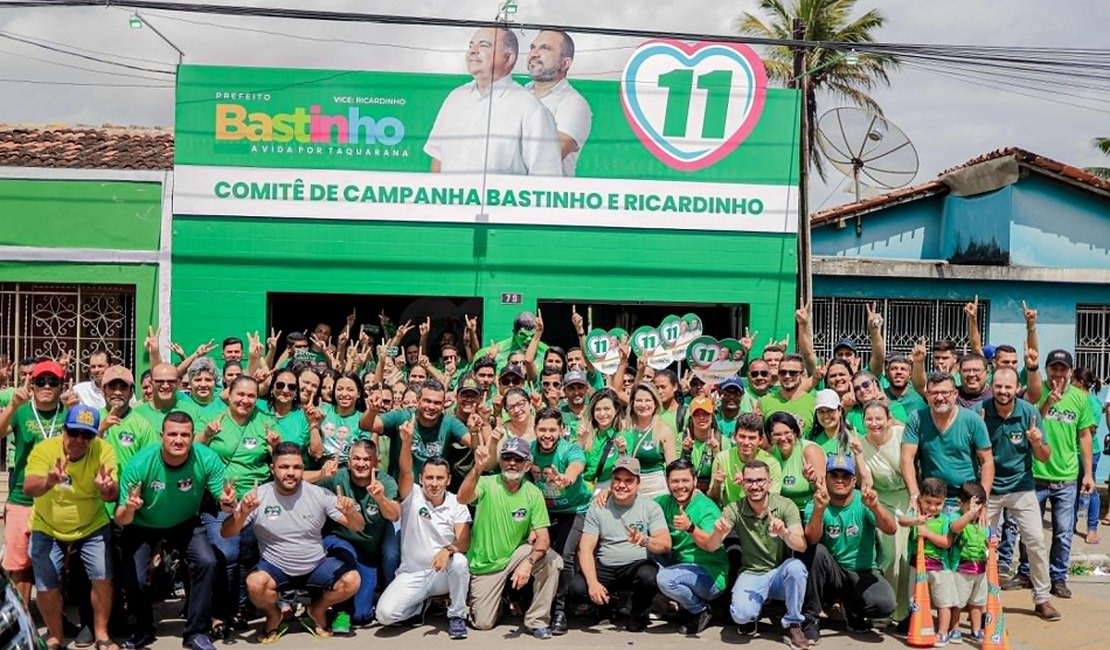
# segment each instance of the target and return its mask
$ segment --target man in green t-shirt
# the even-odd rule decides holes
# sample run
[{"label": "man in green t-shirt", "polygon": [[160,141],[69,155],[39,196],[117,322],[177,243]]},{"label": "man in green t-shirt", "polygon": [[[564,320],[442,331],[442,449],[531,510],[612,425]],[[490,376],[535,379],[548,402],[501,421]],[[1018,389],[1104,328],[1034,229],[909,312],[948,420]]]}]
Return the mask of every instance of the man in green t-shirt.
[{"label": "man in green t-shirt", "polygon": [[[347,466],[340,469],[334,476],[317,481],[317,485],[331,492],[339,488],[343,495],[351,497],[362,511],[364,526],[360,531],[353,531],[329,518],[323,529],[323,546],[329,555],[340,558],[357,571],[360,577],[360,585],[353,598],[335,605],[336,614],[331,631],[336,634],[349,634],[353,625],[366,625],[372,622],[379,565],[382,561],[381,552],[382,539],[387,527],[392,528],[392,523],[400,518],[400,505],[397,501],[398,487],[393,478],[378,469],[378,457],[376,445],[370,439],[360,438],[351,443]],[[391,575],[396,573],[396,567],[392,567]]]},{"label": "man in green t-shirt", "polygon": [[134,456],[122,472],[115,521],[123,530],[121,545],[125,561],[122,570],[129,614],[137,621],[132,635],[125,643],[125,648],[143,648],[156,642],[152,605],[154,600],[149,567],[155,548],[176,549],[186,558],[190,583],[186,621],[183,631],[185,646],[197,650],[208,650],[213,647],[208,635],[212,623],[213,601],[229,594],[233,587],[217,583],[224,574],[199,517],[200,503],[206,491],[226,508],[235,505],[234,486],[224,482],[224,464],[212,450],[194,442],[194,422],[189,414],[176,410],[163,419],[161,445],[149,445]]},{"label": "man in green t-shirt", "polygon": [[503,444],[499,453],[501,471],[498,475],[481,476],[493,466],[490,447],[482,446],[475,448],[475,465],[460,488],[457,501],[464,505],[474,503],[476,508],[468,557],[471,575],[469,600],[471,623],[478,630],[489,630],[497,624],[501,610],[501,597],[506,585],[519,590],[534,579],[532,601],[524,616],[524,624],[535,638],[551,638],[550,611],[563,561],[550,545],[549,517],[542,493],[535,485],[524,480],[531,464],[531,452],[527,440],[511,436]]},{"label": "man in green t-shirt", "polygon": [[714,458],[712,468],[712,477],[707,495],[723,507],[744,498],[746,488],[742,480],[742,472],[747,463],[757,460],[768,466],[771,480],[768,491],[776,495],[781,492],[783,474],[781,465],[775,457],[761,449],[759,445],[763,437],[763,418],[754,413],[744,413],[738,418],[735,433],[733,437],[734,447],[718,452]]},{"label": "man in green t-shirt", "polygon": [[813,423],[816,401],[814,393],[807,391],[802,381],[805,372],[803,358],[796,354],[788,354],[782,358],[778,366],[779,390],[769,392],[759,399],[760,412],[766,421],[774,412],[787,412],[796,416],[803,431],[809,430]]},{"label": "man in green t-shirt", "polygon": [[579,574],[575,576],[570,589],[571,594],[580,601],[588,600],[603,611],[610,602],[610,594],[623,590],[632,590],[631,609],[632,615],[624,629],[633,632],[643,631],[648,625],[648,610],[657,590],[656,578],[658,567],[653,556],[668,554],[672,546],[669,529],[660,506],[652,500],[638,494],[640,483],[640,461],[631,456],[621,456],[614,465],[608,496],[603,505],[594,505],[587,511],[579,545]]},{"label": "man in green t-shirt", "polygon": [[911,380],[911,376],[913,365],[909,357],[902,355],[896,355],[886,360],[886,370],[884,375],[880,380],[884,392],[891,403],[898,402],[907,414],[928,407],[925,399],[915,389]]},{"label": "man in green t-shirt", "polygon": [[417,408],[413,409],[398,409],[379,415],[380,403],[372,401],[367,405],[367,409],[359,421],[359,429],[386,437],[390,440],[388,466],[391,474],[396,480],[398,472],[398,456],[400,447],[399,427],[410,422],[414,424],[412,451],[415,475],[419,477],[424,462],[429,458],[443,455],[450,444],[455,443],[470,447],[470,435],[466,425],[454,416],[445,413],[446,390],[442,383],[435,379],[427,379],[420,385]]},{"label": "man in green t-shirt", "polygon": [[877,555],[878,543],[877,530],[888,536],[897,533],[897,521],[881,504],[874,489],[865,488],[862,493],[856,490],[856,463],[850,455],[836,454],[828,457],[823,487],[819,485],[804,512],[806,541],[811,545],[806,558],[809,574],[805,613],[806,617],[805,634],[811,640],[819,638],[818,623],[822,610],[837,602],[843,605],[849,632],[869,632],[872,619],[889,617],[896,608],[895,592],[880,572]]},{"label": "man in green t-shirt", "polygon": [[709,604],[727,587],[728,557],[723,547],[711,553],[699,547],[699,540],[703,545],[713,533],[713,528],[721,513],[716,503],[696,489],[695,467],[688,459],[679,459],[667,465],[666,474],[669,493],[655,498],[662,510],[670,531],[671,547],[668,563],[658,570],[657,585],[663,595],[679,604],[682,609],[683,619],[682,632],[688,635],[698,635],[707,627],[713,617]]},{"label": "man in green t-shirt", "polygon": [[[120,467],[124,467],[137,452],[151,444],[158,444],[160,438],[149,422],[130,407],[134,389],[134,380],[131,371],[119,365],[107,368],[102,374],[102,389],[106,402],[106,408],[100,411],[100,422],[101,436],[115,451],[117,462]],[[115,504],[111,504],[111,511],[114,515]]]},{"label": "man in green t-shirt", "polygon": [[[1068,575],[1077,491],[1075,484],[1078,477],[1082,476],[1079,492],[1089,493],[1095,489],[1092,467],[1093,461],[1092,435],[1097,425],[1096,415],[1091,408],[1086,392],[1070,383],[1073,366],[1072,354],[1060,349],[1049,352],[1045,360],[1049,390],[1045,391],[1037,405],[1044,422],[1044,442],[1053,451],[1046,462],[1033,458],[1032,467],[1037,497],[1042,513],[1047,502],[1051,502],[1052,510],[1053,534],[1049,552],[1051,593],[1061,598],[1070,598],[1071,592],[1065,583]],[[1018,573],[1026,574],[1029,568],[1023,564]]]},{"label": "man in green t-shirt", "polygon": [[154,391],[151,402],[142,404],[135,409],[136,413],[147,420],[155,431],[160,431],[162,427],[162,422],[166,415],[174,411],[181,411],[187,413],[199,432],[203,427],[203,420],[199,408],[190,399],[181,399],[178,392],[180,383],[176,367],[168,363],[162,363],[153,367],[151,371],[151,379]]},{"label": "man in green t-shirt", "polygon": [[803,562],[792,555],[806,552],[807,545],[797,506],[787,498],[770,492],[771,474],[767,463],[753,459],[744,466],[742,478],[746,490],[744,498],[728,505],[714,526],[713,532],[703,544],[695,540],[702,549],[711,552],[717,551],[726,535],[734,534],[738,537],[741,553],[740,573],[732,590],[730,612],[733,621],[741,626],[742,633],[754,634],[765,602],[769,599],[783,600],[786,606],[786,614],[781,618],[787,643],[797,650],[807,650],[812,646],[802,631],[804,599],[808,574]]}]

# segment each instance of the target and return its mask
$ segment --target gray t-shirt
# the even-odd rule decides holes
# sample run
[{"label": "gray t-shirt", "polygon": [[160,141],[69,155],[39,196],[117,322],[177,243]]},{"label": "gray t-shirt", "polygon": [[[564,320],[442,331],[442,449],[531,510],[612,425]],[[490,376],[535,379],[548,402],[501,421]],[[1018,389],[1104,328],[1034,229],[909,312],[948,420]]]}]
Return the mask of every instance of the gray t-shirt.
[{"label": "gray t-shirt", "polygon": [[288,576],[295,577],[310,574],[325,556],[321,532],[327,517],[339,522],[342,515],[336,507],[337,496],[315,485],[303,482],[295,493],[287,496],[277,494],[271,481],[258,487],[259,506],[248,517],[244,525],[252,525],[258,542],[262,559],[278,567]]},{"label": "gray t-shirt", "polygon": [[592,505],[586,514],[582,534],[598,535],[597,558],[601,564],[611,567],[621,566],[649,558],[647,548],[629,543],[629,527],[638,530],[647,537],[660,529],[667,530],[667,525],[661,507],[652,500],[638,495],[634,503],[627,507],[618,506],[611,495],[604,509]]}]

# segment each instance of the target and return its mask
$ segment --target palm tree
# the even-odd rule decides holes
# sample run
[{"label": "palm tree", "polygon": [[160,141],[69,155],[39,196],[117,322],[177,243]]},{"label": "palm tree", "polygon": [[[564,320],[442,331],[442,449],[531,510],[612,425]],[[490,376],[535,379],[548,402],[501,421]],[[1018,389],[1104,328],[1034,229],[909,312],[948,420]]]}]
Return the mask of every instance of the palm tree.
[{"label": "palm tree", "polygon": [[[804,39],[808,41],[831,41],[849,43],[874,43],[873,32],[883,26],[886,17],[874,8],[852,21],[851,16],[857,0],[792,0],[788,8],[783,0],[760,0],[760,10],[771,20],[767,24],[758,16],[745,12],[735,22],[740,34],[775,39],[794,39],[793,20],[802,19],[805,28]],[[809,150],[811,162],[821,178],[825,180],[825,170],[816,139],[817,106],[816,91],[823,91],[880,114],[883,110],[867,92],[878,86],[889,86],[888,73],[898,66],[897,58],[890,55],[862,53],[848,59],[841,51],[822,48],[807,50],[805,64],[808,74],[807,93]],[[794,49],[784,46],[771,46],[765,53],[764,63],[770,78],[784,82],[792,82],[794,76],[793,67]]]},{"label": "palm tree", "polygon": [[[1093,146],[1101,151],[1104,155],[1110,156],[1110,137],[1097,137],[1092,139]],[[1110,179],[1110,167],[1088,167],[1083,170],[1101,178]]]}]

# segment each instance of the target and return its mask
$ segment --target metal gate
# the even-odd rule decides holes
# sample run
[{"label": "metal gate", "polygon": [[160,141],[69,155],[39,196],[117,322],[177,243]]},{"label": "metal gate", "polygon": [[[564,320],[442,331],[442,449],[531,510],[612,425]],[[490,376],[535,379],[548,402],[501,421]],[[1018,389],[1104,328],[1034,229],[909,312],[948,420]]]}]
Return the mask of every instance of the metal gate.
[{"label": "metal gate", "polygon": [[1104,384],[1110,383],[1110,305],[1079,304],[1076,309],[1075,362],[1077,368],[1090,368]]},{"label": "metal gate", "polygon": [[[869,298],[829,298],[815,297],[812,304],[811,315],[814,337],[814,346],[817,356],[826,360],[832,357],[833,346],[842,338],[850,338],[855,344],[862,360],[861,367],[866,368],[870,361],[870,339],[867,328],[867,306],[873,302],[884,320],[882,331],[886,346],[887,358],[900,354],[909,355],[915,343],[924,337],[931,343],[939,339],[951,339],[960,353],[970,345],[963,308],[966,302],[947,300],[920,300]],[[984,342],[989,340],[989,301],[980,300],[977,319]]]},{"label": "metal gate", "polygon": [[0,283],[0,352],[16,363],[25,358],[40,356],[59,358],[68,350],[76,361],[76,373],[71,372],[70,378],[79,381],[87,378],[88,358],[92,351],[107,350],[111,362],[134,368],[135,326],[135,287],[131,285],[115,286],[103,285]]}]

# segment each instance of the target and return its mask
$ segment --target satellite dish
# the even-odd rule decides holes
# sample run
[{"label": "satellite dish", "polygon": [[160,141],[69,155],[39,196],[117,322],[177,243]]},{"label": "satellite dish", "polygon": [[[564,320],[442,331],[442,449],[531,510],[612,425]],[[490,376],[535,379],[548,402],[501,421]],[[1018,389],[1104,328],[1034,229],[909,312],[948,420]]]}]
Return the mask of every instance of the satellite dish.
[{"label": "satellite dish", "polygon": [[861,192],[861,187],[887,191],[903,187],[912,182],[919,168],[919,160],[915,149],[908,137],[896,126],[881,116],[864,109],[851,107],[840,107],[828,111],[818,119],[817,136],[819,147],[832,165],[853,181],[853,191],[857,202],[869,192]]}]

